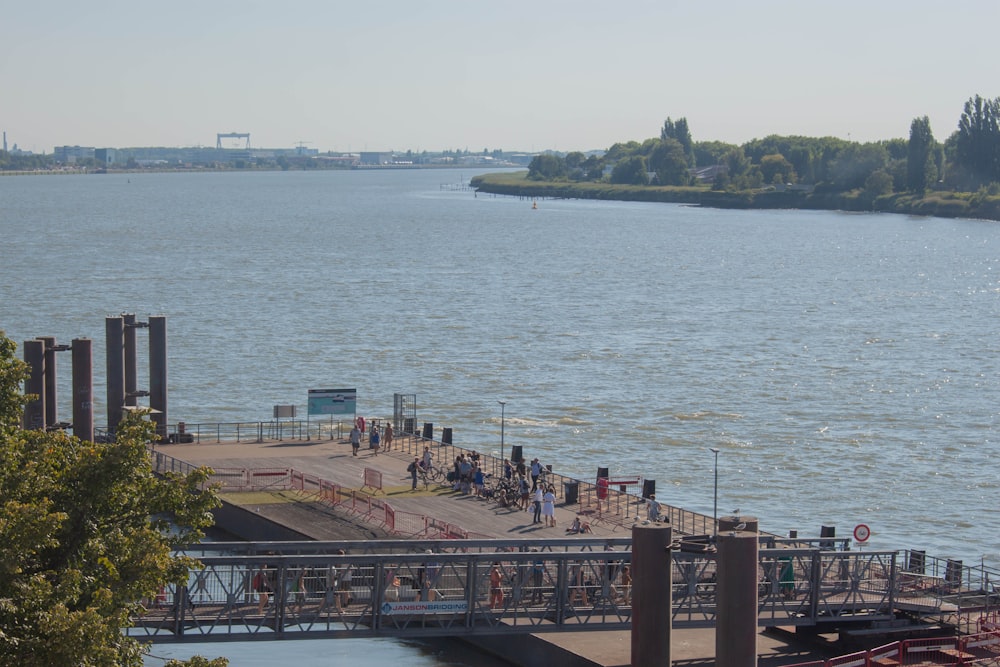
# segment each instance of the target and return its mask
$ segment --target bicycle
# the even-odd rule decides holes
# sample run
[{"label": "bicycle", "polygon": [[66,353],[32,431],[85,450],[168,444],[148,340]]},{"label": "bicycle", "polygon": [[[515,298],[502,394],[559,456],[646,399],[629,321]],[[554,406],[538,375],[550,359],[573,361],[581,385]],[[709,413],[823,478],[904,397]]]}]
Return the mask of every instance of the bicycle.
[{"label": "bicycle", "polygon": [[418,468],[418,473],[426,489],[432,482],[439,485],[444,485],[444,474],[437,466],[432,466],[428,469],[424,469],[421,465]]}]

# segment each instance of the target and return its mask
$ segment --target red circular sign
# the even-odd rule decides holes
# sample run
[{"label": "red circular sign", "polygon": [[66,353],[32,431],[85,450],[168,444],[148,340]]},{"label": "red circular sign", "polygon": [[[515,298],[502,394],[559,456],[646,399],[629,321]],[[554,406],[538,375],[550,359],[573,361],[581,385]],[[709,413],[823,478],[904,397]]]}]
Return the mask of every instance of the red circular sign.
[{"label": "red circular sign", "polygon": [[854,537],[856,541],[861,542],[865,542],[869,539],[871,535],[871,531],[869,527],[865,524],[860,524],[855,527],[854,532]]}]

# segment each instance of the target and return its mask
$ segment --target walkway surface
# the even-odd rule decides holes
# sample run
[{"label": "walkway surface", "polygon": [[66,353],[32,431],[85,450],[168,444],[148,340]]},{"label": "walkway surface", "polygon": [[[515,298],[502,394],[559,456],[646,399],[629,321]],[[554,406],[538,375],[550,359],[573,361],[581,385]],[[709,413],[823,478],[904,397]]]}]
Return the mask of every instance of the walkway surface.
[{"label": "walkway surface", "polygon": [[[567,536],[565,530],[576,517],[579,505],[566,505],[556,498],[556,528],[532,523],[533,512],[500,507],[494,502],[454,491],[449,487],[431,484],[426,488],[419,481],[417,490],[412,490],[411,476],[405,469],[413,459],[412,455],[397,450],[374,455],[369,449],[362,449],[358,456],[353,456],[347,440],[293,440],[212,444],[173,444],[156,446],[158,451],[188,463],[216,468],[291,468],[348,488],[362,489],[365,468],[378,470],[382,476],[383,492],[372,494],[387,501],[396,511],[417,514],[459,526],[469,532],[488,537],[548,539]],[[629,536],[628,528],[620,521],[600,520],[591,515],[586,518],[596,536]],[[450,471],[452,463],[435,460],[434,464]],[[637,498],[631,514],[643,511]],[[557,496],[561,496],[562,490],[556,489]],[[261,506],[263,515],[268,508]]]},{"label": "walkway surface", "polygon": [[[361,489],[365,468],[374,469],[382,473],[383,493],[376,494],[386,499],[396,511],[423,515],[460,526],[470,532],[497,538],[566,538],[565,529],[577,515],[578,505],[564,505],[560,497],[556,505],[556,528],[532,523],[532,512],[498,507],[496,503],[456,492],[447,487],[411,489],[411,477],[405,469],[414,456],[397,450],[374,455],[368,448],[353,456],[347,440],[295,440],[212,444],[173,444],[156,446],[158,451],[191,464],[221,468],[291,468],[335,483],[347,488]],[[630,633],[626,631],[596,631],[559,634],[543,634],[538,637],[575,655],[578,659],[566,664],[607,667],[630,665]],[[260,494],[247,494],[245,505],[254,506],[255,499],[261,499],[255,510],[275,521],[283,522],[315,539],[355,539],[356,535],[326,523],[315,511],[289,503],[270,503]],[[817,647],[802,645],[781,634],[762,633],[758,637],[758,666],[772,667],[831,657]],[[706,667],[715,663],[715,629],[685,629],[672,632],[672,660],[677,664]],[[630,536],[629,520],[593,520],[589,517],[595,536],[621,537]],[[629,510],[632,517],[644,514],[639,501]],[[450,468],[450,462],[434,461]],[[231,493],[226,498],[239,502]]]}]

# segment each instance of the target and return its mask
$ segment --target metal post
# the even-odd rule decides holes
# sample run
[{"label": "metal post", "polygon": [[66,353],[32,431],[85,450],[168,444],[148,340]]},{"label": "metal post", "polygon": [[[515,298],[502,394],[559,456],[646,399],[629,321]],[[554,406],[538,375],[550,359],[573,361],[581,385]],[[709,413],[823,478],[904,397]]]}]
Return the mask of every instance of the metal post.
[{"label": "metal post", "polygon": [[106,369],[108,425],[109,432],[114,433],[117,429],[122,417],[125,400],[124,365],[124,319],[120,316],[106,318]]},{"label": "metal post", "polygon": [[58,422],[57,387],[56,337],[41,336],[37,338],[45,342],[44,377],[45,387],[45,424],[47,428],[57,426]]},{"label": "metal post", "polygon": [[497,401],[501,406],[501,466],[505,459],[504,455],[505,449],[504,439],[505,421],[505,409],[506,401],[504,400]]},{"label": "metal post", "polygon": [[45,356],[45,342],[40,339],[24,341],[23,350],[24,360],[29,366],[30,374],[24,385],[25,393],[35,395],[35,399],[25,403],[22,422],[23,428],[45,430],[46,409]]},{"label": "metal post", "polygon": [[718,448],[710,448],[710,450],[714,455],[714,480],[713,503],[713,538],[717,538],[718,534],[718,515],[717,511],[718,499],[718,455],[720,451]]},{"label": "metal post", "polygon": [[92,341],[87,338],[72,339],[71,351],[72,359],[72,406],[73,434],[79,439],[92,442],[94,438],[93,379]]},{"label": "metal post", "polygon": [[167,439],[168,409],[167,384],[167,343],[166,316],[150,316],[148,321],[149,331],[149,363],[150,385],[149,396],[150,406],[154,411],[151,415],[151,420],[156,423],[156,433],[163,440]]},{"label": "metal post", "polygon": [[124,404],[132,407],[137,406],[137,375],[136,318],[135,314],[123,314],[123,360],[125,397]]}]

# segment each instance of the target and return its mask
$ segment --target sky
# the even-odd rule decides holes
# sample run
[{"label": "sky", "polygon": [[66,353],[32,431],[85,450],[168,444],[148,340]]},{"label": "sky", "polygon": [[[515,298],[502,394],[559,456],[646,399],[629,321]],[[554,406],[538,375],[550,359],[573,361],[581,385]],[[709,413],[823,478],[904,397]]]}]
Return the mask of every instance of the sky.
[{"label": "sky", "polygon": [[466,0],[170,0],[39,0],[7,3],[0,13],[0,129],[23,150],[50,153],[54,146],[215,146],[217,132],[251,133],[251,146],[263,148],[302,146],[326,151],[557,150],[561,151],[605,149],[617,142],[657,137],[665,119],[686,117],[695,141],[744,142],[772,134],[839,137],[862,142],[908,136],[912,119],[928,115],[935,137],[942,141],[955,130],[966,99],[1000,96],[1000,65],[994,45],[1000,18],[999,0],[960,0],[716,1]]}]

